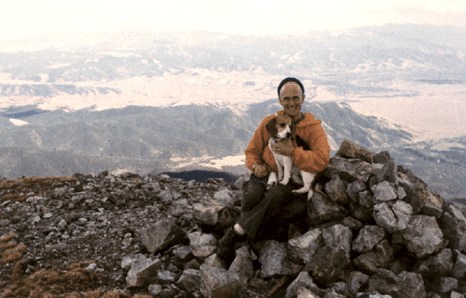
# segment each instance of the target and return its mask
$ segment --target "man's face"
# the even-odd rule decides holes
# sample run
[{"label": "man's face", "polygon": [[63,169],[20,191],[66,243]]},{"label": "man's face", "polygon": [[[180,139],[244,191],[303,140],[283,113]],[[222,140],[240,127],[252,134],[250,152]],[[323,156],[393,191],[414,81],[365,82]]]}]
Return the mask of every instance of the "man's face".
[{"label": "man's face", "polygon": [[293,82],[289,82],[282,86],[280,91],[279,102],[283,107],[286,114],[291,117],[296,117],[300,115],[301,109],[301,105],[303,104],[305,96],[302,93],[301,89],[297,83]]}]

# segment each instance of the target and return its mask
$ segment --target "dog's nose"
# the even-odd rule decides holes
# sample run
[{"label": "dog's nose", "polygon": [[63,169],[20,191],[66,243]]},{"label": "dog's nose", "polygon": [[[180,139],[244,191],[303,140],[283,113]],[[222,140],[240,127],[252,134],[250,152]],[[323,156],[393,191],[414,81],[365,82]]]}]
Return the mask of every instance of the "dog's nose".
[{"label": "dog's nose", "polygon": [[289,131],[286,135],[286,138],[291,138],[292,135]]}]

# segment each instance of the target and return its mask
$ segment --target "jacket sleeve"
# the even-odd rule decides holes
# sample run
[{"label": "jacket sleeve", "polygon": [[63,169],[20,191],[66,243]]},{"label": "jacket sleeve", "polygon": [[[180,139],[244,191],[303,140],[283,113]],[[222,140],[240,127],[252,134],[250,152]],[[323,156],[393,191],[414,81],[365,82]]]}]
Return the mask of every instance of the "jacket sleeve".
[{"label": "jacket sleeve", "polygon": [[246,162],[246,166],[252,171],[253,165],[257,162],[265,164],[265,163],[262,159],[262,155],[265,147],[268,143],[268,134],[265,128],[264,122],[267,118],[259,125],[259,126],[252,138],[248,146],[245,151]]},{"label": "jacket sleeve", "polygon": [[309,172],[313,173],[317,173],[323,171],[327,166],[329,162],[330,158],[330,147],[328,143],[327,137],[321,125],[319,124],[312,124],[306,134],[305,139],[310,146],[311,150],[305,150],[301,147],[297,147],[294,152],[293,157],[293,161],[299,169]]}]

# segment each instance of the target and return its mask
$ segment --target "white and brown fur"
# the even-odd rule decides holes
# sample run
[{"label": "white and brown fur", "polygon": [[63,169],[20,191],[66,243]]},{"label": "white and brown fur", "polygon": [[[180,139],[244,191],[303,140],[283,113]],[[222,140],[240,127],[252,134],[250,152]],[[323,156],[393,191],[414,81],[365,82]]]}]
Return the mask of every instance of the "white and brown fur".
[{"label": "white and brown fur", "polygon": [[289,183],[290,179],[296,183],[303,185],[303,187],[292,192],[296,193],[308,193],[308,199],[312,198],[313,192],[311,185],[316,175],[299,169],[292,161],[292,157],[283,155],[274,152],[271,145],[285,142],[293,144],[292,140],[294,138],[292,126],[292,121],[290,117],[286,115],[277,115],[266,124],[266,129],[271,137],[269,140],[269,147],[274,156],[278,169],[278,181],[276,173],[272,172],[269,176],[268,183],[269,186],[273,185],[280,181],[279,183],[285,185]]}]

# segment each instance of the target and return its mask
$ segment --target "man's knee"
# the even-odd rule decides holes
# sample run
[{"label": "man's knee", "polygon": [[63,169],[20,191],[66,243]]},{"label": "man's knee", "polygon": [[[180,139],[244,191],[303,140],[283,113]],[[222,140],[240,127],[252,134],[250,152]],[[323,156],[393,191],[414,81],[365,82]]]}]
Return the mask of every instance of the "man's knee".
[{"label": "man's knee", "polygon": [[262,199],[263,195],[265,191],[265,185],[253,181],[249,181],[245,187],[244,196],[242,203],[242,210],[243,212],[248,210],[252,208],[259,203]]}]

